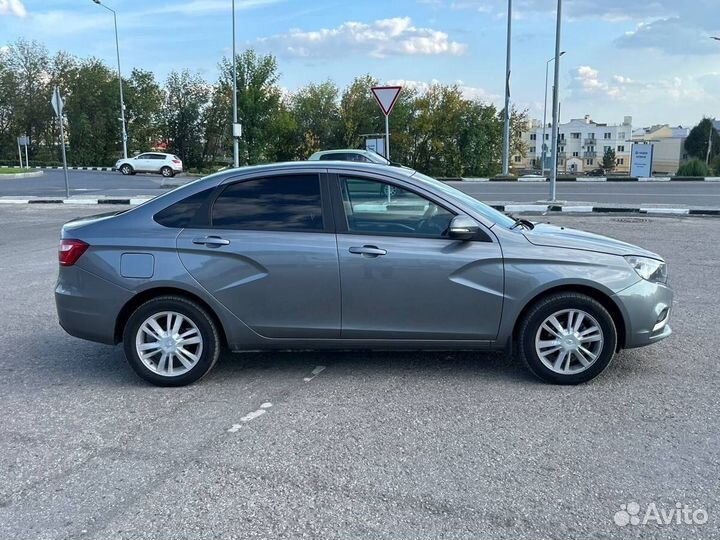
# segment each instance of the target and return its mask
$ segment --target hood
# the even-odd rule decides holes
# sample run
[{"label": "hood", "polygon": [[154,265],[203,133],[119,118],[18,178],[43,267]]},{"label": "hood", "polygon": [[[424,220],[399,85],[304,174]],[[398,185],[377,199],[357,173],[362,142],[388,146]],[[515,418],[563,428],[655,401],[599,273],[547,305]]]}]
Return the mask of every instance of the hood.
[{"label": "hood", "polygon": [[635,255],[654,258],[659,260],[663,260],[661,256],[638,246],[593,233],[547,224],[536,224],[534,229],[522,232],[533,245],[584,250],[616,255]]}]

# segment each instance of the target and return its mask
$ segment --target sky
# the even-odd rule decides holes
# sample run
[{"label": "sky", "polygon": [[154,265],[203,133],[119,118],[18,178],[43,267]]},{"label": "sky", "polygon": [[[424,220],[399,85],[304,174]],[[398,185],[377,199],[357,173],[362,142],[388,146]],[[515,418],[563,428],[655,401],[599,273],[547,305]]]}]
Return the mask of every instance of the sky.
[{"label": "sky", "polygon": [[[331,79],[343,88],[356,76],[369,73],[384,83],[397,83],[422,89],[435,82],[458,85],[466,96],[503,105],[508,0],[366,0],[361,2],[328,0],[236,0],[237,48],[251,47],[278,57],[282,88],[292,91],[308,83]],[[621,123],[624,116],[632,116],[634,127],[663,123],[687,126],[696,124],[703,116],[720,117],[720,42],[710,38],[720,35],[720,0],[563,0],[563,8],[560,73],[561,121],[590,115],[596,122]],[[133,66],[154,71],[161,82],[172,69],[189,68],[214,82],[220,58],[231,53],[231,0],[102,0],[118,14],[121,61],[126,75]],[[39,40],[53,52],[62,49],[80,57],[95,56],[115,67],[115,49],[112,14],[89,0],[0,0],[0,48],[19,38]],[[542,117],[546,61],[554,56],[556,0],[513,0],[511,101],[537,119]]]}]

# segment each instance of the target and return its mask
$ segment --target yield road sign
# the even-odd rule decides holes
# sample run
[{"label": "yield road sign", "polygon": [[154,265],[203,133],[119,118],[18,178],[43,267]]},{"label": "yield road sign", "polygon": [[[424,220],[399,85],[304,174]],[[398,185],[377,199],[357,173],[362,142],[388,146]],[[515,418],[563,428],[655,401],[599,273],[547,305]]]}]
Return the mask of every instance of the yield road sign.
[{"label": "yield road sign", "polygon": [[51,103],[55,112],[58,117],[62,117],[63,109],[64,104],[60,94],[59,88],[56,86],[54,89],[53,94],[51,99]]},{"label": "yield road sign", "polygon": [[402,87],[398,86],[385,86],[383,87],[372,87],[371,90],[375,98],[382,110],[385,116],[388,116],[391,112],[399,96]]}]

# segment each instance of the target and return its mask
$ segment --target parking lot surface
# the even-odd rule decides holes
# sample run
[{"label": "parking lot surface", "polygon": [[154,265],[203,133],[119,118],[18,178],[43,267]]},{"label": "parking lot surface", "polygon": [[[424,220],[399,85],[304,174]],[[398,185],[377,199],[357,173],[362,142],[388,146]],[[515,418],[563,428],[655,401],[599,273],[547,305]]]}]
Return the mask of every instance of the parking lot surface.
[{"label": "parking lot surface", "polygon": [[[496,353],[321,353],[309,352],[225,354],[212,374],[193,386],[173,389],[151,387],[134,375],[120,349],[70,338],[57,324],[52,293],[57,270],[56,251],[60,225],[69,218],[108,210],[100,208],[25,205],[0,208],[2,318],[0,347],[0,539],[129,538],[560,538],[717,538],[720,534],[720,493],[719,302],[720,220],[697,218],[614,218],[602,216],[553,216],[549,221],[618,237],[666,255],[677,300],[671,320],[674,336],[652,347],[622,352],[602,377],[579,387],[557,387],[539,383],[518,362]],[[614,515],[630,502],[671,510],[679,504],[707,511],[706,524],[616,525]]]}]

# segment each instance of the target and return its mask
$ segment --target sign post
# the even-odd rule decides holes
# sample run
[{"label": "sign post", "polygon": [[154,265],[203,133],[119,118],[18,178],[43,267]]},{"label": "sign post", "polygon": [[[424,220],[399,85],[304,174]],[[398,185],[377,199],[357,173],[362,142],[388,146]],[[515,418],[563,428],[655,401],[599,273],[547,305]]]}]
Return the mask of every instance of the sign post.
[{"label": "sign post", "polygon": [[389,116],[397,100],[402,89],[402,86],[386,86],[382,87],[372,87],[371,90],[385,117],[385,157],[389,162],[390,158],[389,124]]},{"label": "sign post", "polygon": [[23,166],[22,150],[21,148],[22,144],[21,140],[22,142],[24,136],[20,137],[17,137],[18,152],[19,156],[20,167],[22,170]]},{"label": "sign post", "polygon": [[630,175],[636,177],[652,177],[653,145],[650,143],[632,143],[631,160],[631,166]]},{"label": "sign post", "polygon": [[68,174],[65,145],[64,132],[63,109],[64,105],[60,93],[59,89],[56,85],[54,89],[51,103],[59,121],[60,133],[60,140],[62,152],[66,197],[68,199],[70,198],[70,194]]}]

